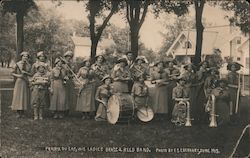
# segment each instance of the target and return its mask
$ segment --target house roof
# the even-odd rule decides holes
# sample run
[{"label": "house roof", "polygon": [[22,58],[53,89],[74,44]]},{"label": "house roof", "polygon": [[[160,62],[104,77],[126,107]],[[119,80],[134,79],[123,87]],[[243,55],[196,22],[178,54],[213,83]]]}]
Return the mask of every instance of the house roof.
[{"label": "house roof", "polygon": [[[82,37],[72,36],[71,38],[75,46],[89,46],[89,47],[91,46],[91,42],[90,37]],[[97,45],[104,48],[106,48],[116,44],[114,42],[112,39],[101,39],[99,44]]]},{"label": "house roof", "polygon": [[[202,50],[203,54],[211,54],[213,49],[215,46],[215,41],[216,41],[218,36],[218,32],[214,31],[204,31],[203,34],[203,41]],[[182,31],[171,46],[166,53],[166,54],[170,54],[179,42],[180,38],[184,37],[183,36],[187,39],[188,37],[189,43],[190,41],[193,46],[194,49],[196,46],[196,30],[191,30],[187,31]],[[188,55],[194,55],[194,51],[192,52],[189,51]]]}]

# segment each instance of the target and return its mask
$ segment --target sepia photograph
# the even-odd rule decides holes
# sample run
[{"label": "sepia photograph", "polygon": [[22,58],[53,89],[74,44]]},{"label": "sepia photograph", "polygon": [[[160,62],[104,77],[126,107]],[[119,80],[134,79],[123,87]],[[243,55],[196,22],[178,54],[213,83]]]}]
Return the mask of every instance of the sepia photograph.
[{"label": "sepia photograph", "polygon": [[250,3],[245,0],[236,0],[232,1],[224,0],[0,0],[0,127],[0,158],[186,158],[250,158],[250,45],[249,41],[250,29]]}]

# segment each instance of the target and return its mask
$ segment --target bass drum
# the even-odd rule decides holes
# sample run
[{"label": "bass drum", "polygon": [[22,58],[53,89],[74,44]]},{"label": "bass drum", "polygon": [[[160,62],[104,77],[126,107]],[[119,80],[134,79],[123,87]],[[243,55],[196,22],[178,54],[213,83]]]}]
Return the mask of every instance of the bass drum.
[{"label": "bass drum", "polygon": [[121,122],[124,120],[128,122],[134,115],[134,102],[132,96],[128,94],[118,93],[111,96],[108,101],[107,110],[107,119],[110,124],[116,124],[116,122]]}]

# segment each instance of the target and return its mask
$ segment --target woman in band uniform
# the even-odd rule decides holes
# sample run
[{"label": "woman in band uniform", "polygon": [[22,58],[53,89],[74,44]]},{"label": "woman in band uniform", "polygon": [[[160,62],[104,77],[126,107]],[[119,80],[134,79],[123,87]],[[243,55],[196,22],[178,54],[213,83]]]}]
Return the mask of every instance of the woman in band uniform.
[{"label": "woman in band uniform", "polygon": [[31,70],[31,66],[28,61],[30,56],[28,52],[23,52],[19,55],[21,55],[21,60],[18,62],[16,64],[12,73],[12,74],[16,79],[13,93],[13,97],[11,106],[12,110],[17,111],[17,118],[19,118],[24,116],[24,110],[28,110],[27,109],[30,103],[30,92],[29,85],[28,76],[31,76],[30,72]]},{"label": "woman in band uniform", "polygon": [[163,114],[168,114],[169,101],[168,96],[169,95],[168,92],[167,86],[165,82],[167,81],[168,77],[167,73],[164,70],[164,62],[161,60],[159,60],[155,62],[155,66],[151,73],[151,82],[152,84],[156,84],[155,89],[155,93],[153,97],[152,95],[152,101],[154,105],[153,109],[154,111],[154,113]]},{"label": "woman in band uniform", "polygon": [[140,77],[142,75],[147,75],[148,73],[148,67],[147,69],[146,65],[148,62],[145,56],[138,56],[135,61],[135,63],[130,69],[131,75],[134,81],[138,79],[138,77]]},{"label": "woman in band uniform", "polygon": [[95,120],[98,121],[106,120],[107,116],[106,110],[109,97],[111,96],[111,87],[110,85],[112,80],[110,76],[109,75],[105,75],[107,76],[104,76],[102,80],[103,84],[104,85],[99,86],[97,89],[95,96],[96,101],[100,102],[99,103],[99,105],[96,113]]},{"label": "woman in band uniform", "polygon": [[56,58],[55,63],[56,66],[52,69],[51,74],[50,81],[51,79],[51,88],[50,86],[51,97],[50,110],[53,111],[54,111],[54,118],[63,118],[65,114],[65,110],[66,111],[69,109],[66,103],[66,83],[65,79],[66,73],[65,69],[62,67],[63,65],[62,59]]},{"label": "woman in band uniform", "polygon": [[218,81],[219,86],[213,89],[211,93],[215,96],[215,115],[217,115],[216,120],[218,125],[227,125],[229,123],[230,119],[230,107],[229,109],[230,103],[230,91],[227,86],[227,81],[226,79],[222,79]]},{"label": "woman in band uniform", "polygon": [[177,65],[176,59],[175,61],[173,58],[168,58],[166,62],[167,66],[167,68],[165,70],[169,78],[167,79],[169,79],[169,83],[167,87],[168,91],[168,100],[169,104],[168,106],[169,110],[168,108],[169,114],[169,118],[171,118],[171,115],[173,108],[174,105],[172,101],[172,93],[173,89],[176,85],[176,81],[175,80],[180,74],[180,73],[179,69],[175,68],[174,65]]},{"label": "woman in band uniform", "polygon": [[[240,98],[240,94],[241,93],[237,94],[239,86],[240,78],[240,74],[236,71],[239,71],[241,69],[242,65],[236,62],[232,62],[227,65],[227,70],[229,70],[229,72],[227,76],[229,90],[230,92],[230,97],[232,101],[230,109],[231,116],[231,120],[233,124],[237,124],[237,122],[239,121],[239,117],[238,113],[240,112],[236,112],[236,109],[237,95],[239,95],[238,102],[239,105]],[[239,91],[240,93],[240,90]]]},{"label": "woman in band uniform", "polygon": [[113,93],[127,93],[129,92],[128,85],[128,81],[131,80],[131,75],[129,69],[125,66],[129,65],[127,64],[127,60],[125,58],[121,58],[117,60],[117,65],[115,65],[112,71],[111,76],[113,80]]},{"label": "woman in band uniform", "polygon": [[93,74],[93,70],[89,67],[91,66],[90,59],[88,59],[84,61],[84,65],[83,67],[79,69],[77,76],[81,82],[80,88],[78,94],[76,109],[76,111],[79,111],[83,113],[82,119],[90,119],[91,116],[96,109],[95,106],[95,82]]}]

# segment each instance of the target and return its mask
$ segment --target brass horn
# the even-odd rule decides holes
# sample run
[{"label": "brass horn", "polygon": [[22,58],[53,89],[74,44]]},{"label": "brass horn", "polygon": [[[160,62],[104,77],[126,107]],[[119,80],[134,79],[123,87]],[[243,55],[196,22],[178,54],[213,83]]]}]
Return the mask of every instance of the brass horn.
[{"label": "brass horn", "polygon": [[215,95],[211,94],[213,95],[211,95],[212,105],[210,113],[210,122],[209,127],[217,127],[217,125],[216,116],[217,116],[215,112],[215,98],[216,100]]}]

